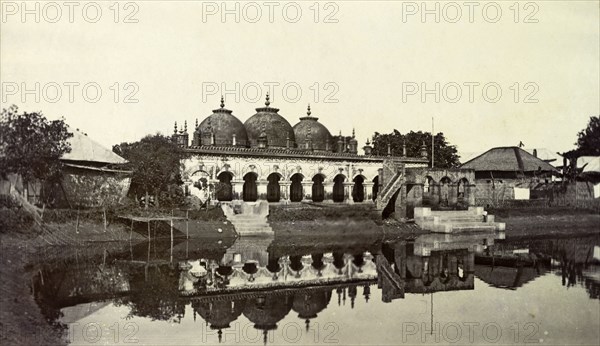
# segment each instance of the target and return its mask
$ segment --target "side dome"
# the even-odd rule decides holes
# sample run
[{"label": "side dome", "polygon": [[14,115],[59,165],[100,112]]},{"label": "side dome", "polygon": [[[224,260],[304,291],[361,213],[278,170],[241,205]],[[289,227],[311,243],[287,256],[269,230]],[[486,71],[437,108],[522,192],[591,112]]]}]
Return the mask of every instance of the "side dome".
[{"label": "side dome", "polygon": [[256,108],[257,113],[250,117],[244,124],[247,134],[250,146],[257,147],[261,135],[266,135],[267,141],[267,146],[271,148],[288,148],[295,148],[295,137],[293,128],[287,120],[278,114],[279,109],[271,107],[270,106],[268,93],[265,103],[266,107]]},{"label": "side dome", "polygon": [[325,151],[331,151],[332,149],[331,142],[332,144],[332,137],[328,129],[322,124],[318,122],[318,118],[311,116],[310,106],[308,106],[307,116],[300,118],[300,122],[296,124],[293,128],[296,140],[297,146],[299,149],[303,149]]},{"label": "side dome", "polygon": [[[243,123],[238,118],[232,114],[232,111],[225,108],[224,101],[221,97],[221,108],[213,110],[213,114],[204,119],[196,129],[195,133],[195,137],[198,136],[200,140],[200,145],[235,146],[248,146],[248,135]],[[214,142],[211,138],[214,134]],[[234,141],[234,134],[235,136],[235,144]]]}]

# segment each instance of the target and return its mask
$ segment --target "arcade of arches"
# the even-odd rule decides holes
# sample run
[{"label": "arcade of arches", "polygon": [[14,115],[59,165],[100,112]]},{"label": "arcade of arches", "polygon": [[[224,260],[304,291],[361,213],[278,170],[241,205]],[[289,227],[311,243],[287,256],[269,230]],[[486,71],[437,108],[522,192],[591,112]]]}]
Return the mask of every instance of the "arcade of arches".
[{"label": "arcade of arches", "polygon": [[[207,186],[204,196],[210,197],[211,203],[235,201],[253,202],[261,200],[276,203],[316,202],[321,203],[371,204],[375,202],[380,192],[384,194],[389,193],[380,182],[385,181],[382,160],[365,159],[347,160],[305,160],[281,158],[237,158],[230,156],[197,155],[184,161],[185,170],[183,178],[192,193],[199,193],[192,188],[199,186]],[[433,169],[421,166],[411,166],[412,162],[404,162],[403,179],[382,212],[384,216],[393,211],[395,216],[412,218],[414,207],[427,206],[435,208],[462,208],[475,205],[474,171],[457,169]],[[201,179],[207,183],[198,184]]]},{"label": "arcade of arches", "polygon": [[[374,184],[361,175],[356,176],[350,183],[344,174],[337,174],[332,182],[327,182],[324,174],[316,174],[310,179],[299,173],[293,174],[289,180],[285,180],[280,174],[274,173],[269,174],[266,181],[259,180],[257,174],[253,172],[246,173],[241,182],[236,180],[231,172],[221,172],[217,177],[217,181],[214,194],[217,201],[231,201],[235,199],[240,199],[247,202],[253,202],[263,198],[270,202],[280,202],[284,201],[295,202],[310,201],[314,202],[357,203],[371,203],[377,196],[371,194],[376,190]],[[241,194],[234,192],[238,191],[241,183]]]},{"label": "arcade of arches", "polygon": [[314,160],[277,160],[268,158],[252,159],[208,156],[204,155],[184,160],[184,181],[192,188],[195,182],[203,178],[207,183],[207,192],[213,202],[243,201],[250,202],[265,200],[269,202],[312,202],[335,203],[374,203],[378,189],[377,178],[381,172],[381,161],[371,160],[327,162]]}]

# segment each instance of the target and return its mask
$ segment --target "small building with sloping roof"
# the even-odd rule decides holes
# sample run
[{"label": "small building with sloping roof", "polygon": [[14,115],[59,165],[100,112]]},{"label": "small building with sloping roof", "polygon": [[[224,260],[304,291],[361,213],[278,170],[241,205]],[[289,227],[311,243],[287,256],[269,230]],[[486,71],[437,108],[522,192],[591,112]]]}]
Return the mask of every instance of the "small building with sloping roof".
[{"label": "small building with sloping roof", "polygon": [[126,169],[127,161],[110,150],[91,139],[87,135],[70,127],[69,131],[74,135],[68,139],[71,148],[70,152],[63,155],[60,159],[63,165],[62,176],[58,182],[44,182],[38,181],[24,182],[19,175],[11,174],[0,183],[0,194],[11,195],[17,194],[27,199],[28,202],[39,205],[43,204],[54,207],[84,208],[105,206],[117,203],[126,196],[130,185],[132,172]]},{"label": "small building with sloping roof", "polygon": [[461,169],[471,169],[475,171],[476,199],[478,204],[487,204],[505,200],[518,199],[529,199],[529,192],[532,187],[540,183],[549,182],[558,172],[555,167],[519,147],[513,146],[509,147],[495,147],[461,165]]},{"label": "small building with sloping roof", "polygon": [[62,178],[58,186],[51,186],[48,192],[48,199],[54,205],[60,207],[96,207],[105,206],[117,203],[126,196],[130,185],[132,172],[126,169],[126,160],[90,138],[85,134],[77,130],[70,129],[74,136],[69,139],[71,150],[60,158],[64,166]]}]

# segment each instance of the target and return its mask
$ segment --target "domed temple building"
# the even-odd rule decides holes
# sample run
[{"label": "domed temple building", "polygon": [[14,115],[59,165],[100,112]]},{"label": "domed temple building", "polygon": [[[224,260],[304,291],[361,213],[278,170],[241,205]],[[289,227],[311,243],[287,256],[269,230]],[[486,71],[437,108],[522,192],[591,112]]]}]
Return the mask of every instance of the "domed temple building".
[{"label": "domed temple building", "polygon": [[[265,106],[256,108],[256,112],[243,123],[225,105],[222,96],[220,106],[198,124],[197,119],[191,138],[186,126],[178,131],[176,122],[173,139],[191,155],[183,163],[185,168],[183,176],[187,193],[200,196],[201,189],[210,202],[246,201],[250,202],[261,200],[286,203],[293,202],[360,203],[375,203],[382,209],[391,201],[396,199],[398,189],[412,183],[422,186],[426,179],[428,163],[427,152],[424,143],[420,157],[394,156],[389,152],[387,156],[372,155],[372,145],[367,141],[359,154],[359,145],[353,131],[352,136],[333,135],[313,114],[309,106],[306,115],[300,117],[294,126],[272,106],[267,93]],[[422,170],[417,175],[413,174],[413,182],[407,181],[406,168]],[[404,201],[410,189],[404,188],[400,199]]]}]

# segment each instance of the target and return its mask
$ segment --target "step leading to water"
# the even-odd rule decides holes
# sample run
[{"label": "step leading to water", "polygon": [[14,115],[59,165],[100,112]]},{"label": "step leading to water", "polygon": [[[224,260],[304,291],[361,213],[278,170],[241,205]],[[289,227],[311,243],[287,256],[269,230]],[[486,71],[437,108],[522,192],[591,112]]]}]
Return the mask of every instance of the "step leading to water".
[{"label": "step leading to water", "polygon": [[491,231],[505,231],[505,223],[495,222],[494,215],[486,215],[482,207],[471,207],[467,210],[449,211],[432,211],[430,208],[418,207],[414,209],[415,223],[419,225],[422,229],[437,233],[449,233]]},{"label": "step leading to water", "polygon": [[241,236],[251,236],[272,235],[274,232],[268,222],[267,217],[269,213],[269,207],[268,203],[264,201],[258,202],[243,202],[239,209],[234,210],[234,209],[231,205],[225,204],[221,205],[223,211],[228,220],[232,223],[236,232]]}]

